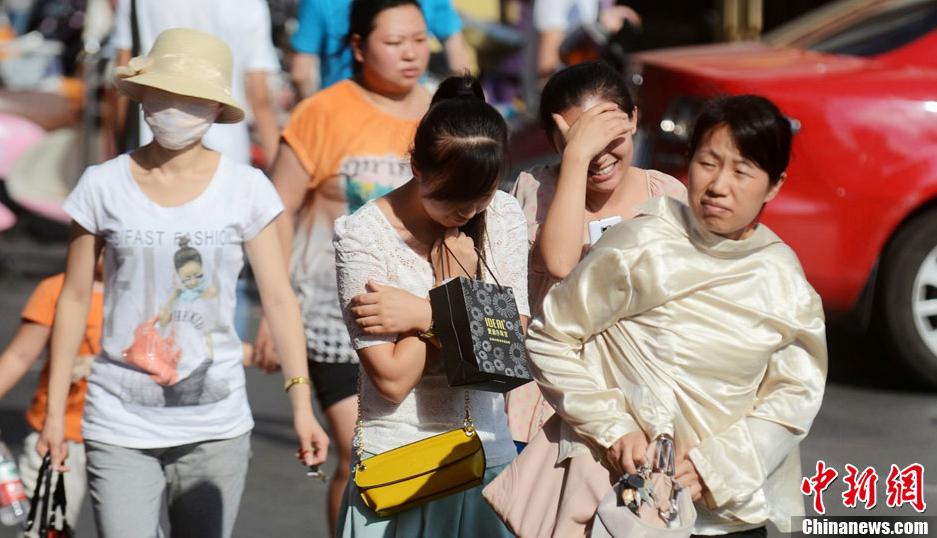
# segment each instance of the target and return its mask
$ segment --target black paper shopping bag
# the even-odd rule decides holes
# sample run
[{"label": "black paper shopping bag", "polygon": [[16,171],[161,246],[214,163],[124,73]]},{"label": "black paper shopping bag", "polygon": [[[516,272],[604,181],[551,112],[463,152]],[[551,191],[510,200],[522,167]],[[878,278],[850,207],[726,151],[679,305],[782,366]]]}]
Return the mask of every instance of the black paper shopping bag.
[{"label": "black paper shopping bag", "polygon": [[511,288],[464,277],[452,279],[430,291],[435,333],[441,344],[441,353],[450,386],[503,393],[530,381],[527,358],[517,305]]}]

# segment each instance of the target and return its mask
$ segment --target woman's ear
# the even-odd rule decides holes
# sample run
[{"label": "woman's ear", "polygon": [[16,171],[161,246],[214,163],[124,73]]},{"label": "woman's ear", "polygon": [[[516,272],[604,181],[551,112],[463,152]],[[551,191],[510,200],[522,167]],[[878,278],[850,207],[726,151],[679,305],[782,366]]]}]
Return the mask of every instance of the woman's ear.
[{"label": "woman's ear", "polygon": [[631,134],[633,135],[636,133],[639,122],[640,116],[638,107],[634,106],[631,112],[631,124],[632,122]]},{"label": "woman's ear", "polygon": [[350,44],[352,49],[354,60],[359,63],[364,63],[363,42],[359,34],[352,34],[350,37]]},{"label": "woman's ear", "polygon": [[778,181],[769,187],[768,191],[765,198],[764,203],[768,203],[775,198],[781,189],[785,181],[787,176],[786,172],[783,172],[779,177]]}]

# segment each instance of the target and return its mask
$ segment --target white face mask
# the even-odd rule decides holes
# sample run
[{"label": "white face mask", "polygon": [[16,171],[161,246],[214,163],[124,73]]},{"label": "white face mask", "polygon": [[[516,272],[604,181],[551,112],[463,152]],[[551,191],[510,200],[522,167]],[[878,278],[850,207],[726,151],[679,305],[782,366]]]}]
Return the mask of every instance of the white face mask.
[{"label": "white face mask", "polygon": [[216,103],[175,98],[171,96],[150,92],[143,99],[144,119],[151,129],[155,139],[160,146],[172,150],[179,150],[190,146],[200,140],[212,125],[220,112],[220,105]]}]

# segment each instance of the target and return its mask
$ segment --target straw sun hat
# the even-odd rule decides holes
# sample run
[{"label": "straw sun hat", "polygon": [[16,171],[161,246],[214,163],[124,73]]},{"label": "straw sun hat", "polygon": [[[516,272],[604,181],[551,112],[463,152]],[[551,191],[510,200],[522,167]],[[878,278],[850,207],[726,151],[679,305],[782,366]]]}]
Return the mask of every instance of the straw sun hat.
[{"label": "straw sun hat", "polygon": [[214,101],[222,104],[222,109],[215,123],[237,123],[243,119],[244,113],[239,103],[232,98],[231,87],[232,53],[226,43],[211,34],[185,28],[174,28],[160,33],[148,54],[131,59],[128,65],[115,69],[114,76],[118,90],[133,100],[142,101],[147,86],[176,94]]}]

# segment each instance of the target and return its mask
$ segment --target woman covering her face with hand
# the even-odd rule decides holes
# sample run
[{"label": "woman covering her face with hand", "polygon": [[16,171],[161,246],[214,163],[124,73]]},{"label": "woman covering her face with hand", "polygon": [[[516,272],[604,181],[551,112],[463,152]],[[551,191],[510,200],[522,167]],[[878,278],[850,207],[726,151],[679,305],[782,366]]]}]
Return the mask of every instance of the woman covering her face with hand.
[{"label": "woman covering her face with hand", "polygon": [[162,32],[147,56],[135,58],[117,73],[117,89],[142,103],[145,117],[154,134],[153,143],[87,170],[63,206],[73,219],[65,278],[52,331],[50,387],[47,418],[36,449],[42,455],[50,452],[55,469],[67,470],[67,450],[63,437],[63,418],[72,365],[82,337],[98,253],[104,249],[105,312],[101,349],[90,371],[83,421],[89,487],[99,534],[104,537],[156,537],[159,532],[161,498],[166,495],[172,536],[231,536],[247,472],[253,422],[246,395],[242,345],[234,329],[237,278],[248,254],[265,312],[273,322],[273,337],[280,352],[302,460],[308,465],[324,462],[329,441],[312,413],[301,318],[273,223],[284,207],[264,174],[203,147],[200,139],[214,122],[233,123],[244,118],[240,106],[230,98],[231,54],[226,44],[213,36],[185,28]]},{"label": "woman covering her face with hand", "polygon": [[[543,298],[554,285],[567,276],[590,248],[590,223],[604,221],[608,224],[636,216],[638,206],[653,197],[668,196],[686,202],[686,189],[680,181],[659,171],[633,166],[633,136],[637,129],[638,111],[622,76],[605,62],[585,62],[559,71],[550,78],[542,92],[539,116],[544,131],[561,157],[561,163],[536,167],[519,174],[513,190],[527,217],[530,249],[529,286],[532,314],[540,315]],[[512,390],[507,399],[509,421],[515,441],[526,444],[553,413],[534,383]]]},{"label": "woman covering her face with hand", "polygon": [[764,535],[764,523],[771,521],[783,532],[790,532],[791,516],[804,514],[799,485],[801,474],[797,446],[807,433],[822,401],[827,363],[824,316],[820,299],[806,280],[794,251],[758,220],[763,207],[775,197],[785,181],[792,133],[788,121],[770,101],[756,96],[722,97],[707,103],[696,124],[690,143],[689,206],[669,198],[655,198],[639,208],[639,216],[608,231],[567,279],[545,296],[542,319],[532,323],[527,341],[533,372],[544,394],[564,422],[560,459],[598,457],[615,478],[645,463],[646,446],[660,433],[672,433],[678,453],[676,477],[696,499],[698,534]]}]

